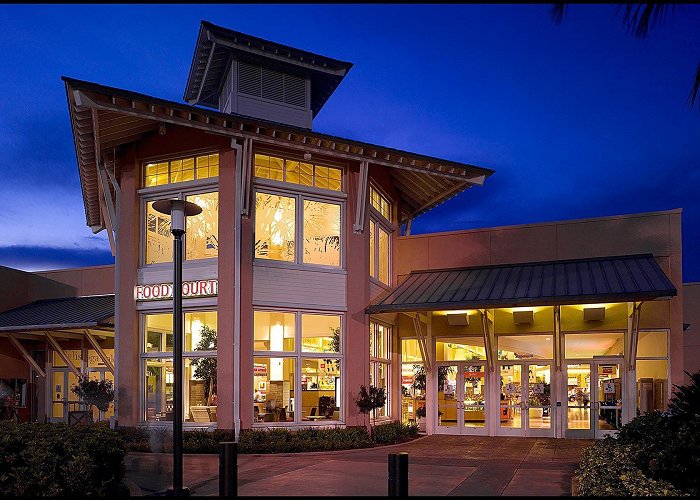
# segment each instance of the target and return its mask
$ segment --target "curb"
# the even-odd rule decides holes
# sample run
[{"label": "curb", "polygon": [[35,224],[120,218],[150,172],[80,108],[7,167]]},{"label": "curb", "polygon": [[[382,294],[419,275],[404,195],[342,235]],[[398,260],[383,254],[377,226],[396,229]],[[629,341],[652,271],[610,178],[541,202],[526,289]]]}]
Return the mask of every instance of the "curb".
[{"label": "curb", "polygon": [[[342,450],[319,451],[307,452],[277,453],[259,453],[255,454],[243,453],[239,453],[239,457],[244,456],[258,457],[275,456],[285,457],[302,456],[333,455],[364,452],[370,450],[380,450],[403,446],[407,444],[417,442],[430,436],[424,435],[411,440],[400,443],[362,448],[357,448]],[[183,456],[192,457],[202,456],[217,457],[218,459],[219,454],[205,453],[184,453]],[[148,452],[129,452],[128,455],[143,456],[148,456],[157,455],[158,453]],[[164,455],[172,455],[172,453],[159,453]]]}]

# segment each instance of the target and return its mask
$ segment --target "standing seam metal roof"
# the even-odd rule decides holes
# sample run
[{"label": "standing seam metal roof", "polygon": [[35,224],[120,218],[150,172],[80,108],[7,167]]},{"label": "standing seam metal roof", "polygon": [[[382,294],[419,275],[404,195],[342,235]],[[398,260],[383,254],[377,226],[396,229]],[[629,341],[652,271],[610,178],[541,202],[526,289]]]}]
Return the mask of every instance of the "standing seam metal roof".
[{"label": "standing seam metal roof", "polygon": [[0,313],[0,331],[16,331],[33,329],[62,327],[67,328],[75,328],[101,325],[114,316],[114,295],[98,295],[91,296],[51,299],[36,301],[14,309]]},{"label": "standing seam metal roof", "polygon": [[366,309],[367,313],[427,310],[442,310],[487,307],[515,307],[525,305],[549,305],[644,300],[677,295],[677,291],[670,280],[661,269],[651,253],[611,257],[541,262],[411,272],[404,281],[379,297]]}]

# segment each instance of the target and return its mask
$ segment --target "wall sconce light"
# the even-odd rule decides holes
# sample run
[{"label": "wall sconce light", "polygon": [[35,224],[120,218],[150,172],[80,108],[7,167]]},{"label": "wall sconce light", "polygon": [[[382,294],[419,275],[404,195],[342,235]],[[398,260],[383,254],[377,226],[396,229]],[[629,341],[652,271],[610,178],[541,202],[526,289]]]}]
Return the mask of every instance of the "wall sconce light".
[{"label": "wall sconce light", "polygon": [[447,321],[450,326],[469,326],[469,314],[447,314]]},{"label": "wall sconce light", "polygon": [[519,310],[517,311],[513,311],[513,319],[515,324],[529,324],[533,323],[534,319],[534,310]]},{"label": "wall sconce light", "polygon": [[605,309],[604,305],[599,307],[584,307],[583,309],[584,321],[605,321]]}]

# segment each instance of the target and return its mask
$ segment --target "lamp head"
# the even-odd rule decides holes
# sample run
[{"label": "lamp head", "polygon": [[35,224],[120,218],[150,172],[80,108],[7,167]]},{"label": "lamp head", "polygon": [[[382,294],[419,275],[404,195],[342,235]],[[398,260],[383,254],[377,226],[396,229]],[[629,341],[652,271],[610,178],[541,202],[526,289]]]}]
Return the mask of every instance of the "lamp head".
[{"label": "lamp head", "polygon": [[202,209],[196,204],[188,201],[176,199],[168,199],[166,200],[159,200],[153,203],[153,209],[163,214],[171,215],[171,232],[175,235],[182,235],[185,231],[185,217],[197,215],[201,213]]}]

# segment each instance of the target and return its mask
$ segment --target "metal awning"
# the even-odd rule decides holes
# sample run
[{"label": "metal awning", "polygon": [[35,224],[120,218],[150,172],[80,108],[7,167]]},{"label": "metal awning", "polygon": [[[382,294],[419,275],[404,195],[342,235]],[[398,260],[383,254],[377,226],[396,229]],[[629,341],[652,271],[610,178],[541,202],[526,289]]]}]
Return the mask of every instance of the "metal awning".
[{"label": "metal awning", "polygon": [[366,309],[367,314],[390,312],[490,308],[547,305],[640,301],[674,296],[678,293],[670,280],[661,269],[651,253],[611,257],[553,261],[411,272],[403,282],[375,299]]},{"label": "metal awning", "polygon": [[100,295],[41,300],[30,303],[11,310],[0,313],[0,332],[12,332],[42,330],[88,328],[113,328],[114,324],[113,319],[115,313],[114,304],[114,294]]}]

